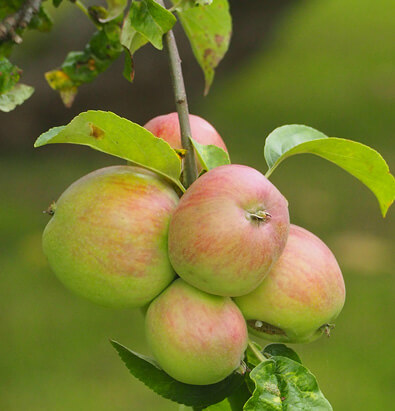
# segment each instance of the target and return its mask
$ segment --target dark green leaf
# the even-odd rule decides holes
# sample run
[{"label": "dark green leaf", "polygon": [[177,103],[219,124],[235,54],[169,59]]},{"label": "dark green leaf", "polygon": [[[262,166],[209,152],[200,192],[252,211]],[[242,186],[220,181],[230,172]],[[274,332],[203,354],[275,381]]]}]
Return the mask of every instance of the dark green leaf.
[{"label": "dark green leaf", "polygon": [[204,170],[208,171],[218,166],[230,164],[229,154],[222,149],[214,145],[203,145],[198,143],[198,142],[191,138],[192,142],[201,164]]},{"label": "dark green leaf", "polygon": [[89,7],[90,14],[94,16],[98,22],[102,23],[106,23],[116,18],[122,14],[127,4],[127,0],[106,0],[108,8],[106,10],[104,7],[96,6]]},{"label": "dark green leaf", "polygon": [[390,173],[387,164],[378,152],[367,146],[357,142],[340,138],[328,137],[318,131],[306,126],[300,125],[288,125],[277,128],[266,138],[264,153],[269,169],[266,175],[269,176],[283,160],[293,155],[298,154],[307,153],[314,154],[332,162],[347,171],[367,186],[375,195],[378,200],[383,217],[395,199],[395,179]]},{"label": "dark green leaf", "polygon": [[[162,37],[167,32],[174,26],[176,19],[174,15],[153,0],[142,0],[137,2],[133,1],[129,12],[130,26],[146,40],[150,42],[155,47],[160,50],[163,48]],[[127,47],[132,53],[135,51],[135,47]],[[139,43],[143,42],[139,39]]]},{"label": "dark green leaf", "polygon": [[6,112],[13,110],[16,106],[21,104],[31,96],[34,92],[34,88],[30,86],[23,84],[17,84],[10,90],[4,93],[0,94],[0,110]]},{"label": "dark green leaf", "polygon": [[104,72],[121,53],[123,49],[120,43],[120,27],[116,21],[104,24],[103,28],[94,34],[83,51],[77,52],[70,52],[67,56],[60,69],[50,71],[45,74],[48,84],[55,90],[59,91],[64,104],[68,107],[72,105],[74,98],[78,91],[78,87],[85,83],[92,82],[100,73]]},{"label": "dark green leaf", "polygon": [[181,171],[181,161],[173,149],[163,140],[156,137],[144,128],[111,112],[95,111],[88,111],[80,114],[76,117],[65,127],[55,127],[40,136],[35,143],[35,147],[56,143],[70,143],[84,145],[131,162],[154,171],[169,179],[182,189],[179,179]]},{"label": "dark green leaf", "polygon": [[10,15],[14,13],[22,7],[26,0],[8,0],[4,1],[4,0],[0,2],[0,20],[1,20]]},{"label": "dark green leaf", "polygon": [[[198,7],[186,8],[178,12],[180,20],[191,45],[194,54],[204,73],[205,79],[205,94],[207,94],[214,79],[215,69],[226,53],[228,49],[232,30],[232,22],[229,10],[229,5],[227,0],[215,0],[209,5],[202,5]],[[177,0],[172,0],[173,4],[177,5]]]},{"label": "dark green leaf", "polygon": [[28,26],[29,29],[35,29],[42,32],[47,32],[51,30],[53,23],[52,19],[51,18],[47,13],[43,5],[41,5],[39,10],[32,18]]},{"label": "dark green leaf", "polygon": [[254,382],[256,387],[252,397],[247,402],[244,407],[244,411],[269,410],[277,411],[284,410],[303,410],[326,411],[332,410],[331,406],[322,393],[319,388],[315,378],[306,367],[288,358],[279,356],[275,356],[268,360],[264,361],[260,364],[251,372],[250,377]]},{"label": "dark green leaf", "polygon": [[59,7],[59,6],[62,2],[64,0],[52,0],[52,2],[54,6],[55,7]]},{"label": "dark green leaf", "polygon": [[268,345],[264,348],[263,353],[265,356],[269,356],[271,357],[276,356],[280,356],[289,358],[301,364],[302,364],[302,362],[300,358],[296,352],[292,349],[283,344],[275,343],[273,343]]},{"label": "dark green leaf", "polygon": [[210,385],[191,385],[182,383],[175,380],[159,368],[153,360],[149,358],[136,353],[114,341],[110,341],[131,373],[152,390],[163,397],[178,403],[199,408],[206,407],[212,404],[218,403],[233,393],[243,382],[243,376],[239,374],[235,373],[218,383]]},{"label": "dark green leaf", "polygon": [[123,74],[124,78],[130,82],[133,82],[135,73],[134,70],[134,63],[133,58],[129,51],[125,46],[124,49],[124,53],[125,57]]},{"label": "dark green leaf", "polygon": [[19,68],[11,63],[7,58],[3,57],[0,60],[0,95],[12,89],[18,82],[20,78],[20,74],[21,72]]},{"label": "dark green leaf", "polygon": [[254,352],[251,348],[250,344],[258,351],[262,353],[263,349],[257,342],[251,341],[247,348],[246,353],[246,360],[247,364],[249,367],[251,369],[255,367],[261,362],[257,357]]}]

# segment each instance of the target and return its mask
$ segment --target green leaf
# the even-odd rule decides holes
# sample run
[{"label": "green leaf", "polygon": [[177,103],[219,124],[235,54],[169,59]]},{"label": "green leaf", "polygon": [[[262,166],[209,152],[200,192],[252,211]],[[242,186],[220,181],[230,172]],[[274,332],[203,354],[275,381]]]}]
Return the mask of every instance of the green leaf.
[{"label": "green leaf", "polygon": [[144,128],[111,112],[95,111],[88,111],[77,115],[66,127],[55,127],[44,133],[36,140],[34,146],[39,147],[47,144],[60,143],[69,143],[85,145],[97,150],[123,159],[156,172],[170,180],[183,190],[183,187],[179,180],[181,169],[181,162],[178,156],[168,143],[156,137]]},{"label": "green leaf", "polygon": [[[174,15],[159,4],[152,0],[143,0],[138,2],[133,1],[129,12],[130,26],[146,40],[150,42],[155,47],[160,50],[163,49],[162,37],[166,33],[174,26],[176,19]],[[139,41],[141,44],[142,40]]]},{"label": "green leaf", "polygon": [[134,352],[114,341],[110,341],[131,373],[148,387],[155,392],[163,397],[178,403],[199,408],[203,408],[221,401],[234,392],[243,382],[243,376],[239,374],[235,373],[218,383],[210,385],[193,385],[185,384],[175,380],[158,367],[158,365],[151,359]]},{"label": "green leaf", "polygon": [[[205,94],[207,94],[213,81],[216,68],[228,50],[232,29],[232,22],[229,10],[229,5],[227,0],[214,0],[212,4],[186,8],[178,12],[181,23],[189,40],[194,54],[204,73],[205,79]],[[173,4],[177,5],[177,0],[172,0]]]},{"label": "green leaf", "polygon": [[256,366],[250,374],[250,377],[255,384],[255,389],[252,397],[245,403],[243,410],[248,411],[264,410],[271,411],[281,411],[283,410],[281,398],[281,393],[278,387],[278,382],[275,374],[276,368],[276,364],[274,360],[267,360]]},{"label": "green leaf", "polygon": [[268,360],[264,361],[260,364],[251,372],[250,377],[254,382],[256,387],[252,397],[248,400],[244,407],[244,411],[268,410],[266,411],[298,410],[303,410],[326,411],[332,410],[331,406],[322,393],[319,388],[315,378],[306,367],[288,358],[279,356],[275,356]]},{"label": "green leaf", "polygon": [[22,104],[26,100],[33,94],[34,88],[30,86],[23,84],[17,84],[10,90],[4,93],[0,94],[0,110],[4,112],[8,112],[14,109],[18,105]]},{"label": "green leaf", "polygon": [[218,166],[230,164],[229,154],[222,149],[214,145],[203,145],[194,140],[195,139],[190,138],[200,161],[202,166],[204,170],[208,171]]},{"label": "green leaf", "polygon": [[300,358],[296,352],[292,349],[283,344],[275,343],[273,343],[266,346],[263,351],[263,354],[268,357],[279,356],[286,357],[292,360],[301,364],[302,364],[302,362]]},{"label": "green leaf", "polygon": [[19,82],[21,70],[18,67],[14,65],[6,58],[2,57],[0,60],[0,95],[10,90]]},{"label": "green leaf", "polygon": [[135,30],[132,26],[131,21],[130,12],[125,19],[124,23],[122,28],[120,41],[122,45],[128,50],[131,56],[141,47],[148,43],[148,40],[142,35]]},{"label": "green leaf", "polygon": [[33,16],[28,26],[29,29],[35,29],[42,32],[46,32],[50,31],[53,25],[53,22],[51,18],[48,14],[43,6],[44,5],[41,5],[38,12]]},{"label": "green leaf", "polygon": [[107,4],[107,10],[103,7],[97,6],[93,6],[89,7],[89,12],[94,15],[97,21],[101,23],[106,23],[110,21],[115,19],[122,14],[127,4],[127,0],[106,0]]},{"label": "green leaf", "polygon": [[61,4],[63,0],[52,0],[52,2],[54,6],[55,7],[57,8]]},{"label": "green leaf", "polygon": [[266,139],[264,151],[265,158],[269,168],[266,176],[270,176],[279,164],[285,159],[293,155],[298,154],[307,153],[314,154],[332,162],[347,171],[367,186],[375,195],[378,200],[383,217],[395,199],[395,178],[390,174],[388,165],[378,152],[367,146],[354,141],[332,137],[328,137],[316,130],[303,125],[287,125],[275,129]]},{"label": "green leaf", "polygon": [[194,7],[210,5],[212,4],[213,0],[182,0],[178,2],[174,1],[175,4],[174,9],[178,11],[184,11],[190,8]]},{"label": "green leaf", "polygon": [[79,87],[83,84],[91,82],[100,74],[106,70],[116,60],[123,50],[120,41],[121,30],[116,20],[103,25],[102,29],[99,30],[93,35],[83,51],[77,52],[70,52],[67,56],[60,69],[50,71],[45,74],[46,80],[52,89],[59,91],[63,102],[67,107],[71,106],[77,93]]}]

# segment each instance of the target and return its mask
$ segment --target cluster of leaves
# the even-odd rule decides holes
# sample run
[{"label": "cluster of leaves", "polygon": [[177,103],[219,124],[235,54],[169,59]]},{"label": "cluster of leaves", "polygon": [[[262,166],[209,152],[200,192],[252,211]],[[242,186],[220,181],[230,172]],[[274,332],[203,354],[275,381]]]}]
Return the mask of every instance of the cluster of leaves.
[{"label": "cluster of leaves", "polygon": [[18,105],[22,103],[32,95],[34,91],[34,87],[19,83],[20,78],[22,71],[16,66],[10,62],[9,57],[15,44],[19,44],[25,31],[31,29],[46,32],[50,30],[52,26],[52,21],[41,4],[31,17],[27,18],[22,14],[27,10],[27,2],[23,0],[11,0],[0,3],[0,102],[0,110],[6,112],[13,110]]},{"label": "cluster of leaves", "polygon": [[[124,52],[125,56],[124,76],[129,82],[134,80],[134,53],[146,44],[150,44],[159,50],[163,49],[163,36],[172,29],[178,17],[190,42],[194,54],[204,73],[205,79],[205,93],[207,93],[213,81],[215,69],[228,49],[232,28],[232,24],[228,0],[172,0],[173,7],[168,11],[160,0],[132,0],[129,10],[126,10],[127,0],[107,0],[107,8],[99,6],[85,7],[80,0],[69,0],[78,6],[94,24],[96,31],[82,51],[70,52],[60,67],[45,74],[47,81],[52,88],[60,93],[62,100],[67,107],[71,106],[80,86],[93,81],[100,74],[109,68],[114,61]],[[32,94],[33,88],[19,87],[12,90],[0,87],[0,110],[10,111]],[[51,28],[52,23],[39,0],[40,6],[26,28],[47,31]],[[13,0],[0,7],[0,20],[23,9],[26,0]],[[0,41],[0,59],[5,61],[15,43],[15,36],[4,41]],[[56,8],[61,4],[63,0],[51,0]],[[19,28],[17,32],[19,39],[25,29]]]},{"label": "cluster of leaves", "polygon": [[115,341],[110,341],[131,373],[153,391],[165,398],[181,404],[180,410],[186,408],[182,406],[192,407],[196,411],[247,411],[258,410],[277,411],[293,408],[297,409],[332,410],[331,406],[319,388],[316,379],[307,368],[302,365],[299,357],[293,350],[282,344],[269,344],[264,350],[255,343],[251,343],[247,350],[244,366],[219,383],[203,386],[191,385],[178,382],[161,370],[155,361],[132,351]]}]

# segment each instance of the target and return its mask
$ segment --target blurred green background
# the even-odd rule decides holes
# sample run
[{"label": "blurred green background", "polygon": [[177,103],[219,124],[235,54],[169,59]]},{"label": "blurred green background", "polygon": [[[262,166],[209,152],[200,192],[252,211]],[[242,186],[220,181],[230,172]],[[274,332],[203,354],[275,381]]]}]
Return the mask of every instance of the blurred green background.
[{"label": "blurred green background", "polygon": [[[154,112],[149,100],[157,99],[156,91],[166,103],[153,109],[172,111],[172,99],[165,74],[159,88],[134,101],[134,88],[118,80],[120,70],[110,70],[97,85],[86,86],[77,98],[76,106],[70,111],[63,109],[56,94],[44,87],[43,72],[60,63],[49,58],[51,36],[33,36],[17,57],[24,65],[27,79],[37,87],[36,96],[12,113],[0,115],[0,409],[6,411],[35,410],[176,410],[177,406],[151,392],[129,374],[108,342],[111,337],[139,352],[148,353],[142,330],[143,318],[139,311],[116,311],[94,306],[64,289],[49,270],[41,251],[41,233],[49,217],[41,213],[73,181],[92,170],[118,162],[110,157],[79,147],[47,147],[34,151],[30,148],[35,138],[50,126],[66,123],[80,111],[90,108],[110,109],[141,123],[165,111]],[[245,28],[245,44],[255,43],[246,54],[231,51],[208,98],[201,98],[201,77],[187,51],[185,66],[187,80],[192,90],[190,98],[191,111],[204,117],[214,124],[228,145],[233,162],[244,163],[265,171],[262,149],[266,135],[278,125],[297,123],[310,125],[329,135],[357,140],[376,148],[394,170],[395,162],[393,110],[395,93],[394,70],[395,51],[392,1],[346,0],[283,2],[281,14],[272,14],[275,22],[265,36]],[[322,238],[334,251],[343,270],[348,294],[346,304],[331,336],[305,346],[295,346],[305,363],[317,377],[321,388],[336,410],[390,410],[393,406],[391,387],[395,378],[394,344],[394,211],[390,210],[386,219],[382,219],[374,196],[354,178],[332,165],[312,156],[303,155],[289,159],[273,174],[272,180],[289,200],[292,221],[307,228]],[[62,28],[68,28],[76,13],[67,7],[59,16],[62,23],[53,36],[59,41]],[[264,9],[254,10],[258,3],[245,1],[243,18],[258,19]],[[156,74],[152,65],[134,87],[144,90],[150,82],[148,74]],[[143,55],[139,70],[144,71],[144,63],[158,57]],[[118,89],[118,83],[126,90],[130,101]],[[40,81],[33,70],[40,68]],[[81,25],[81,33],[91,33]]]}]

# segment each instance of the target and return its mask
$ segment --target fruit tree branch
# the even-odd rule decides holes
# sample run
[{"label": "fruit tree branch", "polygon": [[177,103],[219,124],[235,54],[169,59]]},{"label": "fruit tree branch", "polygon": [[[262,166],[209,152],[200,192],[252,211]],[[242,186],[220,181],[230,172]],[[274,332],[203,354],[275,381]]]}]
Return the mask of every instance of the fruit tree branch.
[{"label": "fruit tree branch", "polygon": [[0,42],[10,39],[14,42],[18,44],[22,43],[22,38],[17,34],[17,30],[26,28],[35,14],[39,11],[41,4],[43,0],[27,0],[23,5],[18,11],[11,15],[6,17],[0,24]]},{"label": "fruit tree branch", "polygon": [[[173,32],[171,30],[164,35],[165,46],[168,55],[173,88],[180,125],[182,147],[187,151],[184,160],[184,184],[187,189],[197,178],[197,168],[194,150],[190,139],[191,133],[189,118],[189,113],[184,81],[182,72],[181,61]],[[161,0],[156,1],[164,7],[164,2]]]}]

